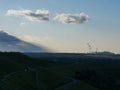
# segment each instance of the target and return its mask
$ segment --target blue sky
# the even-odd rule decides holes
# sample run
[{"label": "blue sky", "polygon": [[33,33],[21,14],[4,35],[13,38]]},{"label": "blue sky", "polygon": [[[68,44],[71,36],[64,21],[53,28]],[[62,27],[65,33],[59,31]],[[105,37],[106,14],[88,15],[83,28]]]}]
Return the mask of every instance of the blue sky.
[{"label": "blue sky", "polygon": [[[110,51],[118,53],[120,53],[120,39],[119,41],[120,35],[120,10],[119,12],[120,4],[120,0],[61,0],[11,0],[0,0],[0,28],[22,39],[39,45],[39,44],[50,48],[56,51],[63,52],[88,52],[88,48],[87,43],[89,43],[92,47],[92,51],[95,51],[97,47],[99,51]],[[14,13],[7,15],[8,11],[9,10],[15,10],[16,13],[18,13],[18,11],[31,10],[35,15],[36,10],[45,10],[49,11],[49,20],[44,21],[40,22],[42,21],[30,20],[34,18],[31,18],[19,13],[19,15]],[[83,20],[83,22],[75,21],[71,23],[63,20],[64,15],[66,15],[70,17],[78,16],[79,13],[83,13],[87,16],[85,17],[89,16],[89,21],[87,17],[87,19]],[[55,20],[52,19],[57,15],[62,15],[60,14],[64,14],[61,22],[58,18]]]}]

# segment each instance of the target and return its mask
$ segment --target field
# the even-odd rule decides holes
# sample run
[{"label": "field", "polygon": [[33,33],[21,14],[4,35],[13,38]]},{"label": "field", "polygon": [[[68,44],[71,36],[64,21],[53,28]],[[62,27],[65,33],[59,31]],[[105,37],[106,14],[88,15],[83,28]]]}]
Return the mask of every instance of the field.
[{"label": "field", "polygon": [[0,53],[0,90],[120,90],[120,60],[119,55],[115,56],[111,56],[105,55],[106,56],[92,55],[87,55],[77,54],[77,56],[73,54],[71,55],[62,54],[62,56],[57,54],[58,55],[48,55],[46,56],[45,54],[39,55],[42,57],[36,57],[32,58],[23,54],[19,53],[15,53],[11,52],[9,53],[5,52],[7,53]]}]

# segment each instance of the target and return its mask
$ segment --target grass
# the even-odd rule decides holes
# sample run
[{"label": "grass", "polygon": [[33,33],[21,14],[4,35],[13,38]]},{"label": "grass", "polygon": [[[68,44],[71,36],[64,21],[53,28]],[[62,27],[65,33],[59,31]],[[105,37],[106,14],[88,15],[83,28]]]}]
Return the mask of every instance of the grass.
[{"label": "grass", "polygon": [[63,76],[74,77],[74,75],[76,71],[80,71],[85,69],[94,70],[114,70],[112,71],[117,70],[119,69],[120,71],[120,66],[112,64],[106,64],[102,63],[104,64],[98,63],[86,63],[82,62],[80,63],[67,63],[69,64],[59,66],[59,65],[54,67],[50,67],[49,70],[52,71],[56,72],[60,75]]},{"label": "grass", "polygon": [[15,74],[10,76],[3,81],[3,85],[1,89],[2,90],[35,90],[35,77],[34,79],[35,75],[34,72],[17,72],[19,73],[15,73]]},{"label": "grass", "polygon": [[3,76],[9,73],[21,70],[25,69],[24,68],[24,67],[17,63],[13,62],[9,59],[0,59],[0,76]]},{"label": "grass", "polygon": [[56,73],[53,72],[42,68],[40,68],[39,71],[39,79],[40,89],[43,90],[53,90],[57,87],[62,85],[71,81],[71,80],[61,76]]},{"label": "grass", "polygon": [[[35,90],[36,88],[36,76],[35,71],[28,70],[26,73],[24,70],[25,68],[29,67],[32,69],[37,70],[38,74],[39,89],[42,90],[53,90],[58,87],[70,82],[71,82],[71,78],[75,78],[75,72],[78,71],[89,69],[90,70],[94,70],[98,73],[100,73],[99,77],[100,76],[105,77],[109,76],[109,74],[113,75],[119,73],[120,67],[118,62],[118,64],[106,63],[100,63],[88,62],[70,63],[57,62],[51,61],[34,59],[24,55],[20,53],[0,53],[0,77],[1,77],[13,72],[19,72],[12,75],[8,77],[8,78],[4,80],[2,88],[0,88],[0,90]],[[88,84],[81,81],[77,83],[73,83],[73,84],[69,86],[64,88],[64,90],[99,90],[90,85],[92,84],[90,83]],[[114,77],[118,77],[120,76],[116,76]],[[119,78],[118,80],[120,80]]]},{"label": "grass", "polygon": [[96,88],[90,85],[89,85],[86,83],[80,81],[77,83],[75,83],[69,86],[64,88],[63,90],[100,90]]}]

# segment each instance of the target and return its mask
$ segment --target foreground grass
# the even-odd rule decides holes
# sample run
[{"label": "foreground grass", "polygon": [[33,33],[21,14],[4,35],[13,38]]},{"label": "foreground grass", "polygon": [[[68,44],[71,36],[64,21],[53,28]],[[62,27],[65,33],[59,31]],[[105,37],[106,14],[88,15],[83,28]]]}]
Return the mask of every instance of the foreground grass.
[{"label": "foreground grass", "polygon": [[24,67],[21,65],[15,62],[12,62],[11,59],[0,59],[0,77],[1,77],[12,72],[21,71],[19,70],[24,70]]},{"label": "foreground grass", "polygon": [[8,77],[4,80],[2,82],[3,84],[1,89],[0,90],[35,90],[35,76],[34,72],[19,72],[15,73],[15,74]]},{"label": "foreground grass", "polygon": [[[99,81],[103,80],[109,80],[110,77],[114,78],[118,85],[120,82],[120,68],[119,63],[103,63],[85,62],[66,63],[58,62],[43,60],[34,59],[24,55],[20,53],[1,53],[0,56],[0,86],[2,83],[2,88],[0,88],[0,90],[36,90],[36,88],[38,88],[38,90],[54,90],[59,87],[69,83],[70,81],[71,83],[71,79],[75,79],[76,72],[81,72],[80,75],[81,78],[81,74],[84,73],[84,70],[93,71],[97,72],[96,73],[96,77],[95,77],[91,79],[91,78],[86,80],[86,78],[82,79],[83,82],[72,83],[71,85],[64,88],[64,90],[99,90],[93,87],[101,88],[100,87],[100,86],[95,84],[98,84],[102,85],[104,83]],[[18,72],[12,75],[11,75],[2,81],[3,77],[14,72]],[[100,82],[94,84],[92,81],[95,78],[95,82],[96,81]],[[120,90],[120,89],[115,89],[104,89],[107,90]],[[90,77],[90,73],[86,73],[87,76]],[[36,82],[38,79],[38,87],[37,87]],[[26,69],[28,69],[28,71],[23,71]],[[81,81],[81,79],[77,79]],[[84,83],[85,81],[87,83]],[[106,79],[107,78],[109,79]],[[113,85],[113,82],[112,83]]]},{"label": "foreground grass", "polygon": [[99,71],[102,70],[101,72],[103,72],[103,70],[110,70],[115,71],[116,70],[120,70],[120,66],[112,64],[108,64],[104,63],[106,64],[102,63],[103,64],[95,63],[86,63],[82,62],[80,63],[67,63],[69,64],[59,66],[59,65],[54,67],[50,67],[49,70],[52,71],[57,72],[59,75],[64,76],[70,77],[73,78],[75,74],[76,71],[80,71],[86,69],[93,70],[97,71],[98,69]]},{"label": "foreground grass", "polygon": [[54,90],[55,88],[65,84],[71,81],[70,79],[63,77],[60,75],[58,75],[58,74],[48,70],[41,68],[39,70],[39,82],[40,90]]},{"label": "foreground grass", "polygon": [[100,89],[94,88],[94,87],[87,84],[83,82],[79,81],[78,83],[75,83],[69,86],[64,88],[63,90],[98,90]]}]

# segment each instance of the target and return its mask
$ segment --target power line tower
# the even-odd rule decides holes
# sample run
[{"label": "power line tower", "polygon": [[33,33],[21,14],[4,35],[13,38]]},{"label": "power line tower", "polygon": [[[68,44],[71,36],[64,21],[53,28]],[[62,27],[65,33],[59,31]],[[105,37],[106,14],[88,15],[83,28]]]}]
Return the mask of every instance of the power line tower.
[{"label": "power line tower", "polygon": [[92,47],[89,43],[87,43],[88,49],[88,53],[91,53]]},{"label": "power line tower", "polygon": [[96,48],[96,53],[95,51],[96,55],[98,52],[98,48]]}]

